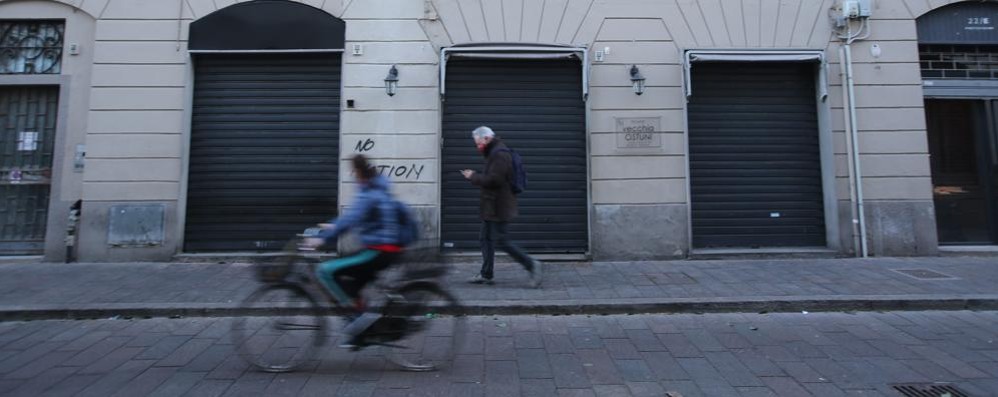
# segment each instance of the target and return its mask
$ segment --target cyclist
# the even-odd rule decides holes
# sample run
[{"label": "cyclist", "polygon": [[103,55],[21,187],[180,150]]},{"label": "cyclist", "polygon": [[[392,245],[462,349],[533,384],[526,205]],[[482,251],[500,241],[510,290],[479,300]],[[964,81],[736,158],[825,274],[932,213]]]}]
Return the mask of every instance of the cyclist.
[{"label": "cyclist", "polygon": [[360,240],[366,248],[357,254],[324,262],[317,267],[317,277],[342,306],[352,307],[356,311],[345,331],[350,338],[342,347],[356,347],[356,338],[371,322],[362,315],[367,307],[360,296],[360,291],[400,257],[403,248],[400,242],[400,226],[398,222],[398,208],[391,196],[388,180],[376,172],[365,156],[357,154],[350,161],[359,186],[354,200],[343,215],[324,224],[317,237],[305,239],[304,245],[314,248],[326,244],[334,244],[339,235],[354,228],[358,233]]}]

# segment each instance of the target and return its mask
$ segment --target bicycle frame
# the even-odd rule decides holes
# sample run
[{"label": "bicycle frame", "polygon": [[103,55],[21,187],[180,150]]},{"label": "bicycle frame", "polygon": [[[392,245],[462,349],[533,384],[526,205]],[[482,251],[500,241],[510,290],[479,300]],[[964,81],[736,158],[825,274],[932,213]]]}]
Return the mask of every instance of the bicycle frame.
[{"label": "bicycle frame", "polygon": [[[406,283],[421,280],[434,280],[443,277],[449,270],[449,266],[445,264],[440,264],[427,268],[414,269],[409,262],[402,260],[391,267],[400,268],[400,276],[390,279],[379,277],[366,287],[368,289],[373,288],[383,295],[391,295],[392,291]],[[302,288],[318,290],[319,296],[324,297],[323,301],[332,303],[335,308],[342,309],[347,307],[334,296],[317,277],[318,266],[323,262],[307,257],[307,271],[303,272],[297,269],[292,269],[289,278],[295,274],[305,279],[294,283],[302,284]],[[314,250],[301,247],[301,239],[310,235],[306,232],[298,235],[299,239],[296,243],[296,254],[300,255]]]}]

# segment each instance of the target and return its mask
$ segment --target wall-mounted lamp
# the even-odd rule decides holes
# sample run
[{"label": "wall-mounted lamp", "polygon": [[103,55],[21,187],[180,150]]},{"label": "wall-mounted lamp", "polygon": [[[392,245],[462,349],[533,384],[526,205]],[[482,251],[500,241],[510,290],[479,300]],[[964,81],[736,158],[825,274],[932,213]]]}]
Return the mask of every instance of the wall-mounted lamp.
[{"label": "wall-mounted lamp", "polygon": [[389,96],[393,96],[397,93],[398,85],[398,71],[395,65],[392,65],[384,81],[385,81],[386,92]]},{"label": "wall-mounted lamp", "polygon": [[632,65],[630,72],[630,77],[635,94],[640,95],[644,93],[645,87],[645,78],[640,72],[636,65]]}]

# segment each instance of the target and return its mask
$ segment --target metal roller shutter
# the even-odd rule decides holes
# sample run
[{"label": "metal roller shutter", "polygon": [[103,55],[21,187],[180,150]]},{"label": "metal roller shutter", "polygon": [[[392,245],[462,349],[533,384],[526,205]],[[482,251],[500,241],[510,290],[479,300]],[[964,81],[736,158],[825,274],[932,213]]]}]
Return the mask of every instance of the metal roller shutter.
[{"label": "metal roller shutter", "polygon": [[693,244],[695,248],[732,247],[826,246],[815,84],[815,66],[808,63],[699,63],[693,69],[694,94],[689,104],[689,134],[693,228]]},{"label": "metal roller shutter", "polygon": [[201,55],[196,60],[196,68],[192,136],[191,140],[185,250],[189,252],[210,251],[278,251],[291,236],[309,225],[335,215],[337,208],[340,94],[340,55],[321,54],[281,55]]},{"label": "metal roller shutter", "polygon": [[522,155],[529,177],[528,190],[519,196],[520,215],[512,224],[510,236],[528,251],[552,253],[580,253],[588,250],[587,167],[585,112],[581,85],[581,64],[576,60],[450,60],[447,67],[446,85],[447,89],[443,115],[442,240],[444,247],[459,250],[477,250],[479,246],[479,191],[460,175],[459,170],[467,168],[481,170],[484,158],[475,150],[470,133],[475,127],[489,125],[512,148]]}]

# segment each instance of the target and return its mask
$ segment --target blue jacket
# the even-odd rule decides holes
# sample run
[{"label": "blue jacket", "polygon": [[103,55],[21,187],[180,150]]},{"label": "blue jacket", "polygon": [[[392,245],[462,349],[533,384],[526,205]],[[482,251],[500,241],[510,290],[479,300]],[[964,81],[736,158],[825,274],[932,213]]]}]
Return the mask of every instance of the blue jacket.
[{"label": "blue jacket", "polygon": [[365,184],[361,184],[353,203],[345,209],[344,214],[328,222],[335,224],[334,228],[322,230],[317,237],[325,240],[328,245],[344,232],[352,229],[356,229],[363,244],[367,246],[386,245],[397,245],[399,241],[398,209],[389,191],[389,183],[387,179],[381,176],[377,176]]}]

